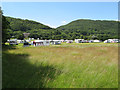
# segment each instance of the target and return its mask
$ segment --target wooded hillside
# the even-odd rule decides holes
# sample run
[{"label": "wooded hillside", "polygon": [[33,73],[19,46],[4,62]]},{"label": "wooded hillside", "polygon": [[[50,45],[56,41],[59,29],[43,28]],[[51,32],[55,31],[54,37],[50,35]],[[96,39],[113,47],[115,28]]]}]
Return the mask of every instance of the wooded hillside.
[{"label": "wooded hillside", "polygon": [[61,34],[68,35],[67,37],[70,37],[72,39],[78,38],[91,39],[97,39],[104,40],[110,38],[119,38],[117,37],[118,35],[118,22],[116,21],[109,21],[93,20],[88,20],[80,19],[82,20],[77,20],[69,23],[69,24],[62,26],[58,27],[57,30],[59,30],[61,32],[63,33]]},{"label": "wooded hillside", "polygon": [[118,21],[106,21],[96,20],[92,20],[82,19],[73,21],[66,25],[61,26],[55,29],[48,26],[42,24],[38,22],[30,20],[18,19],[19,18],[6,17],[6,18],[10,24],[10,29],[8,30],[11,38],[13,35],[14,37],[19,39],[23,39],[23,33],[28,32],[26,33],[30,33],[30,36],[28,36],[32,38],[49,39],[74,39],[78,38],[85,39],[97,39],[104,40],[110,38],[118,38]]}]

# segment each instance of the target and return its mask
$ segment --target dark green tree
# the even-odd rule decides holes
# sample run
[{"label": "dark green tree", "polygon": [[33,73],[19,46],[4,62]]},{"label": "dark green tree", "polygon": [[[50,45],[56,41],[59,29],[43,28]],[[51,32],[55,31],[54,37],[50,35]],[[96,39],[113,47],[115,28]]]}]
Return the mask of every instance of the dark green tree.
[{"label": "dark green tree", "polygon": [[2,43],[4,44],[7,40],[8,39],[10,38],[8,31],[9,27],[10,29],[9,23],[6,19],[6,17],[2,14],[2,10],[1,12],[2,16]]}]

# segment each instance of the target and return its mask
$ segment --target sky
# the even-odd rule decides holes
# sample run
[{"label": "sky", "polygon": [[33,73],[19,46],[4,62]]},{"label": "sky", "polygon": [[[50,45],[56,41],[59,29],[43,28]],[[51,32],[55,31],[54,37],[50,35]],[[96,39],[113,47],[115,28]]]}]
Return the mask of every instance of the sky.
[{"label": "sky", "polygon": [[79,19],[84,19],[101,20],[118,20],[118,2],[2,2],[2,7],[3,13],[6,17],[7,16],[18,18],[33,20],[49,26],[55,28],[59,26],[67,24],[71,22],[72,21]]}]

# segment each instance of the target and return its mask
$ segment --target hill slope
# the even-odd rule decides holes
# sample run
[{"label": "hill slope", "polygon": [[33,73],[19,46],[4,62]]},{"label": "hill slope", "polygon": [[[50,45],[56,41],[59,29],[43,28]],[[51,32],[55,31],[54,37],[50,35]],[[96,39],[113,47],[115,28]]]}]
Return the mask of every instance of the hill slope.
[{"label": "hill slope", "polygon": [[49,32],[50,33],[49,31],[53,28],[51,28],[48,26],[47,26],[35,21],[29,20],[25,19],[27,20],[17,18],[7,17],[6,18],[10,24],[10,29],[8,30],[11,38],[11,36],[15,36],[15,37],[20,39],[23,38],[23,33],[26,33],[24,32],[29,33],[30,33],[30,37],[39,38],[37,37],[42,37],[43,39],[46,38],[52,38],[48,36],[51,36],[49,35],[44,35]]},{"label": "hill slope", "polygon": [[54,29],[48,26],[42,24],[38,22],[30,20],[26,20],[15,18],[10,17],[6,17],[6,18],[10,24],[10,28],[8,33],[9,33],[10,37],[14,36],[19,39],[23,39],[23,33],[26,32],[30,33],[30,35],[29,37],[44,39],[74,39],[78,38],[87,39],[97,39],[104,40],[110,38],[118,38],[118,21],[106,21],[96,20],[92,20],[82,19],[73,21],[66,25],[58,27],[59,28]]},{"label": "hill slope", "polygon": [[69,37],[71,39],[79,38],[90,39],[99,39],[104,40],[108,38],[117,38],[118,34],[118,22],[116,21],[109,21],[93,20],[87,20],[81,19],[79,20],[73,21],[66,25],[58,27],[57,30],[60,30],[58,31],[62,32],[63,35],[69,35],[66,37]]}]

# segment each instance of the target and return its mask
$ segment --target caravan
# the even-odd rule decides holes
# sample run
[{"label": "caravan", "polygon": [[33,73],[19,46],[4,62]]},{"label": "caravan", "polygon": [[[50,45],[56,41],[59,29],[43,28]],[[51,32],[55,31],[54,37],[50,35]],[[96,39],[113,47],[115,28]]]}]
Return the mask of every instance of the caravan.
[{"label": "caravan", "polygon": [[53,45],[57,45],[61,44],[61,41],[59,40],[52,40],[50,44]]},{"label": "caravan", "polygon": [[8,44],[13,45],[18,45],[17,40],[18,39],[12,39],[7,41],[10,43]]},{"label": "caravan", "polygon": [[75,39],[75,42],[78,43],[83,43],[84,41],[84,39]]},{"label": "caravan", "polygon": [[36,40],[34,41],[33,42],[34,46],[46,46],[50,45],[50,41],[48,40]]}]

